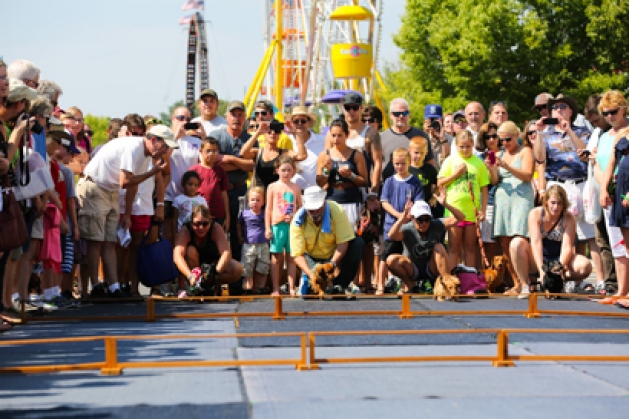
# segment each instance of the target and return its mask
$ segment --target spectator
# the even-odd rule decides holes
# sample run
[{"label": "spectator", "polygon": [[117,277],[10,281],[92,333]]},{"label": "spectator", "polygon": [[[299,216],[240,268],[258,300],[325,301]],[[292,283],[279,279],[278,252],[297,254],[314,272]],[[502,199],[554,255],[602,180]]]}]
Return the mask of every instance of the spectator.
[{"label": "spectator", "polygon": [[7,74],[7,66],[1,58],[0,61],[0,107],[4,107],[6,99],[9,94],[9,80]]},{"label": "spectator", "polygon": [[[275,163],[276,170],[279,176],[278,180],[270,184],[267,190],[267,204],[265,218],[266,238],[270,240],[271,266],[271,277],[273,290],[271,296],[279,296],[279,290],[280,270],[286,265],[290,296],[295,296],[296,267],[293,259],[290,255],[289,226],[294,215],[301,207],[301,192],[297,185],[291,181],[295,171],[295,163],[289,155],[283,155],[278,158]],[[286,251],[286,260],[283,256]]]},{"label": "spectator", "polygon": [[[256,177],[256,183],[266,189],[268,188],[271,183],[276,182],[279,178],[276,168],[276,163],[281,156],[285,155],[290,157],[295,161],[303,161],[307,156],[307,152],[304,143],[301,138],[296,142],[297,152],[292,151],[292,142],[290,149],[284,149],[279,146],[283,134],[284,124],[276,120],[272,120],[268,125],[266,121],[260,121],[258,129],[249,139],[242,148],[240,153],[241,157],[255,161],[255,166],[254,173]],[[261,147],[259,141],[257,149],[253,146],[263,133],[267,131],[265,145]]]},{"label": "spectator", "polygon": [[57,110],[59,97],[63,94],[63,90],[54,82],[49,80],[41,80],[37,89],[37,93],[47,97],[53,107],[53,113]]},{"label": "spectator", "polygon": [[441,218],[443,215],[443,208],[438,202],[434,194],[436,189],[438,172],[434,166],[426,163],[425,159],[428,147],[426,139],[418,136],[411,139],[409,146],[410,159],[409,172],[418,178],[422,186],[424,199],[431,207],[431,211],[434,218]]},{"label": "spectator", "polygon": [[225,232],[229,232],[231,223],[230,206],[230,201],[228,197],[229,183],[226,171],[217,162],[219,150],[219,144],[217,140],[211,137],[206,137],[201,141],[200,162],[189,169],[195,172],[199,175],[200,182],[198,193],[207,202],[213,221],[222,226]]},{"label": "spectator", "polygon": [[317,175],[317,184],[322,187],[327,184],[327,198],[340,204],[345,211],[352,225],[356,225],[358,217],[358,207],[363,197],[360,188],[367,185],[367,174],[364,156],[355,150],[348,147],[346,143],[349,132],[347,122],[340,120],[336,120],[331,123],[329,132],[332,139],[332,148],[321,153],[318,158]]},{"label": "spectator", "polygon": [[293,145],[293,150],[298,150],[298,142],[302,142],[305,146],[307,155],[305,159],[297,163],[297,172],[292,180],[295,183],[303,190],[310,186],[316,185],[317,162],[318,157],[325,148],[325,136],[313,132],[312,129],[316,122],[316,116],[308,111],[307,107],[298,106],[294,106],[286,123],[290,131],[289,136]]},{"label": "spectator", "polygon": [[568,210],[569,203],[565,191],[560,185],[556,184],[549,187],[545,192],[542,199],[542,206],[532,209],[528,216],[528,231],[530,242],[525,237],[516,237],[511,242],[510,251],[518,281],[510,295],[516,295],[520,298],[528,298],[531,291],[530,286],[529,275],[534,272],[539,276],[537,284],[544,284],[544,272],[542,268],[543,264],[552,261],[558,261],[561,265],[561,275],[564,281],[581,281],[589,276],[592,270],[591,262],[583,256],[575,253],[573,244],[575,240],[576,230],[576,219]]},{"label": "spectator", "polygon": [[[528,215],[534,206],[534,191],[531,183],[534,170],[534,160],[531,145],[525,137],[521,147],[517,142],[520,137],[520,132],[515,123],[508,121],[499,126],[498,133],[503,149],[496,159],[496,164],[490,166],[492,184],[497,185],[494,201],[493,222],[493,236],[499,239],[503,254],[507,262],[507,266],[512,278],[517,278],[510,252],[510,244],[514,237],[528,237]],[[519,290],[517,286],[507,291],[507,295],[518,294]]]},{"label": "spectator", "polygon": [[402,280],[404,288],[399,291],[399,295],[409,292],[420,292],[424,289],[428,289],[427,284],[432,288],[437,277],[449,277],[454,267],[444,245],[444,241],[446,229],[452,228],[465,219],[465,215],[455,207],[450,205],[446,199],[446,189],[440,187],[439,203],[451,213],[452,217],[437,219],[433,219],[429,205],[423,201],[407,201],[400,218],[394,223],[389,232],[390,238],[402,241],[409,251],[407,255],[392,255],[385,260],[390,271]]},{"label": "spectator", "polygon": [[[465,115],[465,111],[463,110],[457,110],[453,115],[453,130],[455,138],[457,134],[462,130],[468,129],[467,128],[468,124]],[[453,151],[457,148],[454,144],[452,147]]]},{"label": "spectator", "polygon": [[[484,161],[491,174],[493,173],[497,176],[495,172],[499,169],[495,164],[491,164],[489,156],[493,153],[494,159],[497,162],[496,158],[501,152],[497,129],[499,127],[493,122],[489,122],[482,125],[477,136],[475,144],[476,144],[474,154]],[[488,203],[485,218],[481,224],[481,236],[487,258],[491,261],[497,252],[496,240],[494,240],[493,227],[495,199],[495,192],[498,185],[490,185],[488,192]]]},{"label": "spectator", "polygon": [[[458,133],[456,139],[457,154],[452,154],[444,163],[438,175],[438,187],[446,186],[453,206],[465,213],[465,220],[460,222],[449,230],[450,258],[451,266],[456,266],[461,249],[463,248],[465,265],[472,268],[476,267],[476,223],[481,222],[485,219],[488,197],[489,172],[481,159],[472,154],[474,140],[471,131],[463,130]],[[446,215],[450,215],[449,211]]]},{"label": "spectator", "polygon": [[435,157],[435,166],[438,171],[444,161],[450,154],[450,145],[443,127],[442,109],[440,105],[427,105],[424,110],[424,130],[430,139],[430,146]]},{"label": "spectator", "polygon": [[303,207],[292,220],[290,228],[290,235],[291,255],[302,272],[302,279],[300,289],[302,295],[307,294],[308,278],[314,278],[313,273],[316,264],[330,263],[341,269],[333,282],[334,288],[328,292],[352,294],[349,288],[350,283],[357,274],[365,244],[360,237],[355,236],[352,225],[342,207],[335,202],[326,200],[326,192],[318,186],[312,186],[305,190],[302,199]]},{"label": "spectator", "polygon": [[40,69],[31,62],[23,59],[19,59],[10,64],[7,69],[7,74],[9,78],[17,79],[21,81],[29,87],[36,90],[39,86],[40,74]]},{"label": "spectator", "polygon": [[[115,267],[117,266],[115,248],[119,218],[118,188],[127,189],[127,205],[135,200],[139,184],[164,169],[166,163],[162,162],[154,165],[152,169],[148,170],[152,158],[160,158],[166,153],[169,147],[177,147],[172,130],[162,125],[157,125],[152,128],[144,138],[117,139],[107,143],[85,169],[85,177],[81,179],[77,187],[77,194],[81,208],[79,212],[79,223],[81,238],[88,241],[88,274],[95,288],[98,278],[98,268],[102,249],[103,261],[106,277],[110,281],[109,290],[115,298],[122,296]],[[119,225],[124,230],[131,228],[131,211],[127,211]],[[94,294],[102,297],[107,293],[101,284],[101,289]]]},{"label": "spectator", "polygon": [[379,132],[382,130],[383,124],[383,120],[384,118],[381,109],[376,106],[368,105],[363,107],[362,119],[363,123],[367,124],[375,130]]},{"label": "spectator", "polygon": [[[381,137],[383,158],[383,170],[382,177],[383,181],[395,173],[390,161],[393,151],[398,148],[408,148],[410,139],[416,136],[421,136],[429,140],[427,134],[423,131],[409,125],[410,113],[409,103],[404,98],[396,98],[391,101],[390,108],[390,114],[393,121],[392,127],[388,130],[381,133]],[[426,158],[427,163],[435,165],[434,156],[429,142],[429,149]]]},{"label": "spectator", "polygon": [[443,129],[445,133],[448,140],[448,143],[451,147],[453,141],[456,134],[454,131],[454,114],[452,113],[446,113],[443,117]]},{"label": "spectator", "polygon": [[495,123],[498,127],[509,119],[508,114],[506,102],[502,101],[495,101],[490,104],[489,112],[489,116],[488,120]]},{"label": "spectator", "polygon": [[248,190],[247,196],[248,208],[244,209],[239,216],[238,223],[238,238],[243,247],[241,264],[243,265],[243,275],[245,279],[243,285],[244,292],[259,294],[265,293],[266,278],[270,271],[270,258],[269,241],[265,235],[265,213],[263,209],[265,204],[264,189],[259,186],[254,186]]},{"label": "spectator", "polygon": [[[197,101],[197,106],[201,113],[199,117],[194,118],[191,122],[197,122],[202,124],[206,135],[215,130],[225,129],[227,126],[227,122],[224,117],[217,115],[219,104],[219,99],[217,93],[212,89],[206,89],[201,92],[198,100]],[[190,117],[190,113],[188,111],[188,118]]]},{"label": "spectator", "polygon": [[37,96],[30,104],[29,114],[35,118],[36,122],[31,131],[30,146],[33,150],[39,153],[45,160],[47,159],[46,132],[47,121],[51,114],[53,108],[46,96]]},{"label": "spectator", "polygon": [[191,221],[184,223],[183,228],[178,232],[174,252],[174,261],[181,274],[186,277],[190,286],[194,286],[198,284],[200,278],[193,273],[194,268],[200,268],[205,264],[211,265],[208,281],[214,285],[214,290],[218,292],[221,284],[231,284],[239,279],[243,270],[242,265],[233,259],[225,232],[221,226],[213,220],[207,207],[201,205],[193,208]]},{"label": "spectator", "polygon": [[539,112],[541,118],[548,118],[550,115],[550,111],[548,107],[548,101],[555,98],[549,93],[543,92],[545,93],[541,93],[535,97],[534,104],[531,110]]},{"label": "spectator", "polygon": [[465,109],[465,116],[467,124],[467,130],[471,132],[473,135],[475,141],[480,128],[484,121],[485,117],[485,111],[482,105],[478,102],[470,102]]},{"label": "spectator", "polygon": [[61,115],[61,119],[67,131],[71,133],[77,146],[81,151],[81,155],[75,157],[69,165],[70,169],[77,175],[82,175],[86,165],[88,164],[93,148],[90,140],[85,135],[83,113],[78,107],[73,106],[68,108],[65,113]]},{"label": "spectator", "polygon": [[[230,214],[230,220],[237,220],[239,209],[239,198],[244,197],[247,189],[247,183],[248,173],[252,171],[255,163],[240,156],[241,150],[244,145],[251,136],[243,130],[246,109],[244,105],[241,101],[233,101],[228,104],[226,112],[227,127],[207,134],[212,137],[217,139],[219,143],[219,152],[218,161],[221,166],[227,173],[230,186],[228,191]],[[229,236],[232,254],[236,260],[240,260],[241,255],[236,228],[236,223],[230,223]]]},{"label": "spectator", "polygon": [[[261,100],[256,103],[254,110],[254,116],[259,127],[260,132],[258,135],[257,140],[260,148],[264,148],[266,144],[266,135],[271,133],[270,124],[275,118],[275,110],[273,104],[267,100]],[[282,132],[279,133],[279,137],[276,142],[279,149],[288,150],[292,150],[292,143],[286,133]]]}]

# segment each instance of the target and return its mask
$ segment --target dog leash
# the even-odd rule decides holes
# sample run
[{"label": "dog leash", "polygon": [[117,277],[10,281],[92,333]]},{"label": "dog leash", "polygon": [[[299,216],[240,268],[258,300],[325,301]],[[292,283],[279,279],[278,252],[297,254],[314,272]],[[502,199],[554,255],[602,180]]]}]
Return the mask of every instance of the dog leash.
[{"label": "dog leash", "polygon": [[469,173],[470,172],[466,171],[466,177],[469,191],[471,196],[472,202],[474,205],[475,214],[477,222],[476,223],[476,233],[480,249],[481,259],[482,257],[483,266],[488,270],[491,266],[486,256],[486,255],[482,239],[482,235],[481,231],[480,222],[478,219],[478,209],[475,204],[475,198],[473,188],[471,182],[469,178]]}]

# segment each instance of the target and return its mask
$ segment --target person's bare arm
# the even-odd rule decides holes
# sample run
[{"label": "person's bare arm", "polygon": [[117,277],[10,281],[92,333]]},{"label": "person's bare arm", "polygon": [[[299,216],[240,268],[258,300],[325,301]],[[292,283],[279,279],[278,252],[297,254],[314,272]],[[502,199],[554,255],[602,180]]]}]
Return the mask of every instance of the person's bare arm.
[{"label": "person's bare arm", "polygon": [[166,190],[166,182],[164,178],[164,174],[162,172],[158,172],[155,176],[155,190],[156,204],[154,216],[155,217],[155,221],[160,222],[164,221],[165,209],[164,205]]},{"label": "person's bare arm", "polygon": [[534,166],[535,163],[532,151],[529,147],[524,147],[521,152],[521,158],[522,164],[520,169],[514,167],[508,164],[503,160],[497,158],[497,164],[501,167],[510,172],[516,178],[523,182],[529,182],[533,180]]},{"label": "person's bare arm", "polygon": [[541,230],[541,207],[533,209],[529,214],[528,221],[528,227],[533,258],[537,267],[538,271],[542,272],[543,258],[543,248]]},{"label": "person's bare arm", "polygon": [[242,170],[246,172],[252,172],[255,164],[255,160],[247,159],[235,156],[229,155],[224,155],[220,163],[225,171]]},{"label": "person's bare arm", "polygon": [[73,241],[75,242],[80,240],[80,235],[78,225],[77,213],[76,208],[76,198],[68,198],[67,201],[67,211],[70,220],[73,227]]},{"label": "person's bare arm", "polygon": [[221,226],[220,227],[216,222],[213,226],[211,233],[210,231],[212,241],[215,242],[219,253],[221,255],[216,267],[217,272],[222,273],[227,265],[230,261],[232,257],[230,247],[225,234]]},{"label": "person's bare arm", "polygon": [[372,171],[370,175],[371,184],[370,188],[370,192],[379,192],[382,172],[382,144],[380,134],[374,129],[372,128],[367,131],[367,138],[368,146],[373,164]]},{"label": "person's bare arm", "polygon": [[229,202],[229,198],[227,192],[228,191],[222,191],[221,193],[223,201],[225,213],[226,214],[225,219],[223,226],[224,231],[227,232],[229,231],[231,222],[230,213]]},{"label": "person's bare arm", "polygon": [[189,267],[185,259],[186,250],[188,245],[190,242],[190,236],[187,228],[182,228],[177,234],[175,241],[174,256],[174,260],[175,264],[182,275],[183,274],[187,279],[191,274],[191,267]]},{"label": "person's bare arm", "polygon": [[136,175],[132,173],[125,170],[121,170],[120,178],[119,182],[122,189],[126,189],[132,186],[136,186],[138,185],[147,179],[155,175],[166,167],[166,163],[162,160],[160,162],[155,164],[150,170],[142,174]]}]

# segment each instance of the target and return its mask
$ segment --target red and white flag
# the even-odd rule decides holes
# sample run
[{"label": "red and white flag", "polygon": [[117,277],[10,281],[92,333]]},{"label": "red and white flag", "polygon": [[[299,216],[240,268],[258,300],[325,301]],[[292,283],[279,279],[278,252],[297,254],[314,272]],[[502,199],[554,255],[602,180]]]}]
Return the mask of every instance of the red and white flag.
[{"label": "red and white flag", "polygon": [[204,0],[187,0],[185,4],[182,6],[182,10],[186,11],[187,10],[192,10],[196,9],[197,10],[204,10]]},{"label": "red and white flag", "polygon": [[191,20],[191,16],[187,16],[185,17],[184,17],[179,20],[179,24],[181,25],[185,25],[190,24]]}]

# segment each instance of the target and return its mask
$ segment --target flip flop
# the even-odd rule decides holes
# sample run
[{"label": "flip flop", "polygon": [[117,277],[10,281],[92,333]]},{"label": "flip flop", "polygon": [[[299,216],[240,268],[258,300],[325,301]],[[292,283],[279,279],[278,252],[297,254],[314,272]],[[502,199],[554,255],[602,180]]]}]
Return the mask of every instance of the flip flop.
[{"label": "flip flop", "polygon": [[618,299],[615,304],[620,308],[627,310],[629,310],[629,299]]},{"label": "flip flop", "polygon": [[612,305],[616,304],[617,299],[612,298],[608,297],[609,298],[596,299],[592,299],[589,301],[594,301],[600,304],[608,305]]},{"label": "flip flop", "polygon": [[4,321],[12,325],[15,325],[23,323],[22,322],[21,318],[17,317],[12,313],[8,312],[4,312],[0,313],[0,318]]}]

